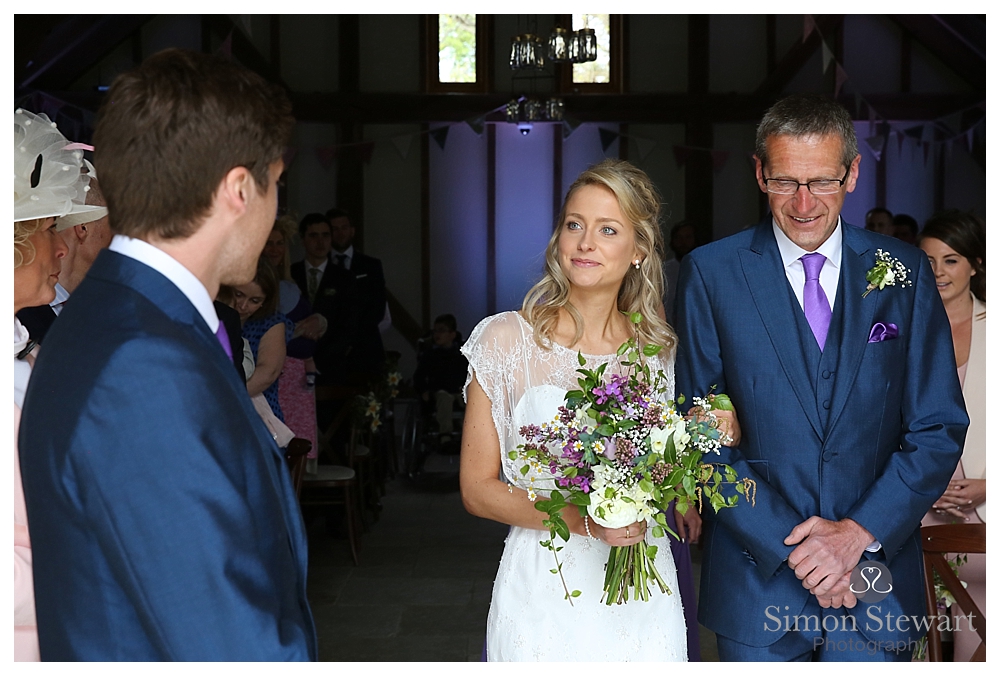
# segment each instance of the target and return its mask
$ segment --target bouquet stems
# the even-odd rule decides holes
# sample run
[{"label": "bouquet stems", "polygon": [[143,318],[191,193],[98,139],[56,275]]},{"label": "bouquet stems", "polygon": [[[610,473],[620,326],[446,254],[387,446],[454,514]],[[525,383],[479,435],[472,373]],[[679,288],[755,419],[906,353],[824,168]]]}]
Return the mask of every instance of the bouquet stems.
[{"label": "bouquet stems", "polygon": [[649,545],[645,542],[641,542],[625,547],[611,547],[605,570],[604,594],[601,599],[608,605],[627,603],[631,592],[633,600],[649,601],[650,596],[649,583],[654,581],[661,593],[673,594],[657,570],[653,559],[648,554]]}]

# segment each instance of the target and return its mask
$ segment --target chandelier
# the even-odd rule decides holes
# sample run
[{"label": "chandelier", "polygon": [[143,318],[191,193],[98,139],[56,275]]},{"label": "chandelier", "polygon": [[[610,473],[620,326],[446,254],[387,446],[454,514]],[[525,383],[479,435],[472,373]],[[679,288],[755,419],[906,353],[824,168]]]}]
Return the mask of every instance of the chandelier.
[{"label": "chandelier", "polygon": [[[527,71],[529,78],[534,79],[548,64],[583,63],[597,60],[597,40],[595,30],[587,27],[572,32],[555,25],[546,41],[536,34],[529,32],[512,37],[509,56],[509,66],[514,71]],[[542,100],[523,96],[510,100],[506,106],[506,118],[509,123],[517,124],[520,133],[525,136],[530,132],[535,122],[546,121],[561,122],[564,117],[564,103],[561,98],[552,97]]]},{"label": "chandelier", "polygon": [[583,63],[597,60],[597,39],[594,29],[584,28],[574,31],[569,31],[556,25],[551,31],[547,43],[543,43],[541,37],[530,33],[514,36],[511,41],[509,64],[512,70],[534,69],[539,70],[543,69],[547,62],[558,63]]}]

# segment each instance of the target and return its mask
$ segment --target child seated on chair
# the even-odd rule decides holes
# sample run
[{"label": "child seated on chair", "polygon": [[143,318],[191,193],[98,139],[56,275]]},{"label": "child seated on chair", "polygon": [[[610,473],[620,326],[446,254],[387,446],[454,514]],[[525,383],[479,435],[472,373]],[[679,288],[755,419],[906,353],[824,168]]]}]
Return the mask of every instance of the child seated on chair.
[{"label": "child seated on chair", "polygon": [[425,345],[418,355],[418,363],[414,376],[414,387],[421,397],[423,414],[428,417],[433,409],[442,447],[450,444],[454,428],[452,413],[456,404],[462,405],[461,391],[467,375],[468,363],[460,351],[461,343],[454,314],[445,314],[435,318],[430,346]]}]

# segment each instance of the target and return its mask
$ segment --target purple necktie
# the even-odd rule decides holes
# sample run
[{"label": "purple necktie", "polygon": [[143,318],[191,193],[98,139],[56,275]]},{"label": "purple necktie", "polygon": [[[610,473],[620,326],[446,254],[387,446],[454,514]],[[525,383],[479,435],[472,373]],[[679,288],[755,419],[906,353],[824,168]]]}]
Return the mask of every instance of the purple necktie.
[{"label": "purple necktie", "polygon": [[822,352],[831,322],[832,311],[826,295],[820,283],[819,276],[826,259],[821,253],[810,253],[801,257],[805,274],[805,282],[803,296],[803,307],[806,318]]},{"label": "purple necktie", "polygon": [[228,358],[232,360],[232,352],[228,334],[223,323],[220,321],[216,332],[216,336]]}]

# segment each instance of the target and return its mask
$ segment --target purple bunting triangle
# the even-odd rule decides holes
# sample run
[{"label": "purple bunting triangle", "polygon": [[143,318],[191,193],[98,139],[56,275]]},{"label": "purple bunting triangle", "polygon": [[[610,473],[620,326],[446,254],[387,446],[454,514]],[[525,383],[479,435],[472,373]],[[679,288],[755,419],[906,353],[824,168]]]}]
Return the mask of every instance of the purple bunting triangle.
[{"label": "purple bunting triangle", "polygon": [[886,137],[880,134],[866,138],[865,142],[871,150],[876,162],[880,162],[886,143]]},{"label": "purple bunting triangle", "polygon": [[805,14],[803,20],[803,31],[802,42],[804,43],[808,38],[811,33],[812,33],[816,26],[814,17],[809,14]]},{"label": "purple bunting triangle", "polygon": [[429,133],[431,137],[438,145],[443,150],[444,150],[450,126],[444,126],[430,131]]}]

